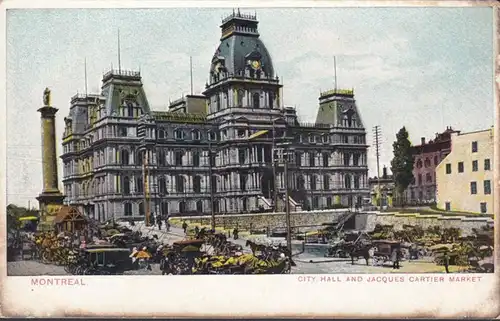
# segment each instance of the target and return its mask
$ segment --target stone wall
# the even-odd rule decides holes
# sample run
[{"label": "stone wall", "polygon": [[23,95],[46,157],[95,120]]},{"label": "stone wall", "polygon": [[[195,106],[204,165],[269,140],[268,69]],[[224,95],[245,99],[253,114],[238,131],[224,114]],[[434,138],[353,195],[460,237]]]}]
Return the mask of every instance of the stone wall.
[{"label": "stone wall", "polygon": [[384,213],[370,212],[366,213],[358,214],[356,218],[356,229],[360,230],[371,231],[374,229],[376,224],[385,225],[393,225],[396,230],[402,230],[404,225],[415,225],[420,226],[425,229],[432,226],[440,226],[443,228],[461,228],[463,236],[472,234],[472,228],[479,229],[486,225],[493,225],[493,219],[486,217],[445,216],[441,215],[424,215],[416,214]]},{"label": "stone wall", "polygon": [[[261,213],[257,214],[245,214],[223,215],[216,215],[216,226],[220,227],[224,226],[233,228],[238,225],[240,228],[247,229],[251,228],[258,229],[282,227],[286,227],[286,217],[285,213]],[[291,212],[290,216],[291,222],[291,226],[297,226],[321,224],[335,221],[340,216],[346,213],[346,209],[340,209],[336,210],[331,210],[308,212],[309,211]],[[211,225],[211,216],[191,216],[189,217],[176,217],[175,219],[183,220],[184,219],[194,222],[199,222],[204,225]]]}]

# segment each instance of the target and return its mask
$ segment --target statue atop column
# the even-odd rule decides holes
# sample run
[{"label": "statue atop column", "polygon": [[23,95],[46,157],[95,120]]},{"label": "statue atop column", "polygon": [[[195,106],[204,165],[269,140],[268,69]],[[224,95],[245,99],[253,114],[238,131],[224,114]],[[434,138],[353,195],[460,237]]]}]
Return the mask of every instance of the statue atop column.
[{"label": "statue atop column", "polygon": [[43,100],[44,106],[50,106],[51,94],[51,92],[49,88],[45,88],[43,96]]}]

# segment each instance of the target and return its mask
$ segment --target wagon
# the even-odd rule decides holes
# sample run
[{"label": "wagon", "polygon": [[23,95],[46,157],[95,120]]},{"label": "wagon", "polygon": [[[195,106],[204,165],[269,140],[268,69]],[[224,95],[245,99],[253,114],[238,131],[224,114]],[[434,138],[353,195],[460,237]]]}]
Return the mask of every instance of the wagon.
[{"label": "wagon", "polygon": [[397,241],[387,240],[375,240],[371,242],[373,243],[372,244],[375,249],[373,256],[374,263],[375,262],[382,263],[382,264],[386,262],[391,260],[391,256],[392,252],[396,249],[400,249],[401,247],[401,242]]}]

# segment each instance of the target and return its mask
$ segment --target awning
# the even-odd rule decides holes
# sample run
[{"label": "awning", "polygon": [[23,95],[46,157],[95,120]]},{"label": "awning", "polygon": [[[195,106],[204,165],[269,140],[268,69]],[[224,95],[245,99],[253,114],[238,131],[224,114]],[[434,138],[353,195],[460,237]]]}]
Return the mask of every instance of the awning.
[{"label": "awning", "polygon": [[34,216],[28,216],[26,217],[21,217],[17,220],[22,221],[27,221],[34,220],[38,220],[38,217]]},{"label": "awning", "polygon": [[258,131],[251,135],[250,135],[248,139],[253,139],[263,135],[269,132],[269,130],[260,130],[262,131]]}]

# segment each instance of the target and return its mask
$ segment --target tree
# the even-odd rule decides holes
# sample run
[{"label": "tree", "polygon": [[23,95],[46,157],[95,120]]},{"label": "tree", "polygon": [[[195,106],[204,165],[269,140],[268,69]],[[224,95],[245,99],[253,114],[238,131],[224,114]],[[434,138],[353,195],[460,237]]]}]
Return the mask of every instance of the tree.
[{"label": "tree", "polygon": [[396,135],[396,140],[393,144],[393,154],[394,156],[391,162],[391,170],[393,174],[395,185],[395,190],[401,201],[404,191],[414,179],[413,172],[414,161],[411,148],[412,146],[408,138],[409,134],[405,127],[402,127]]}]

